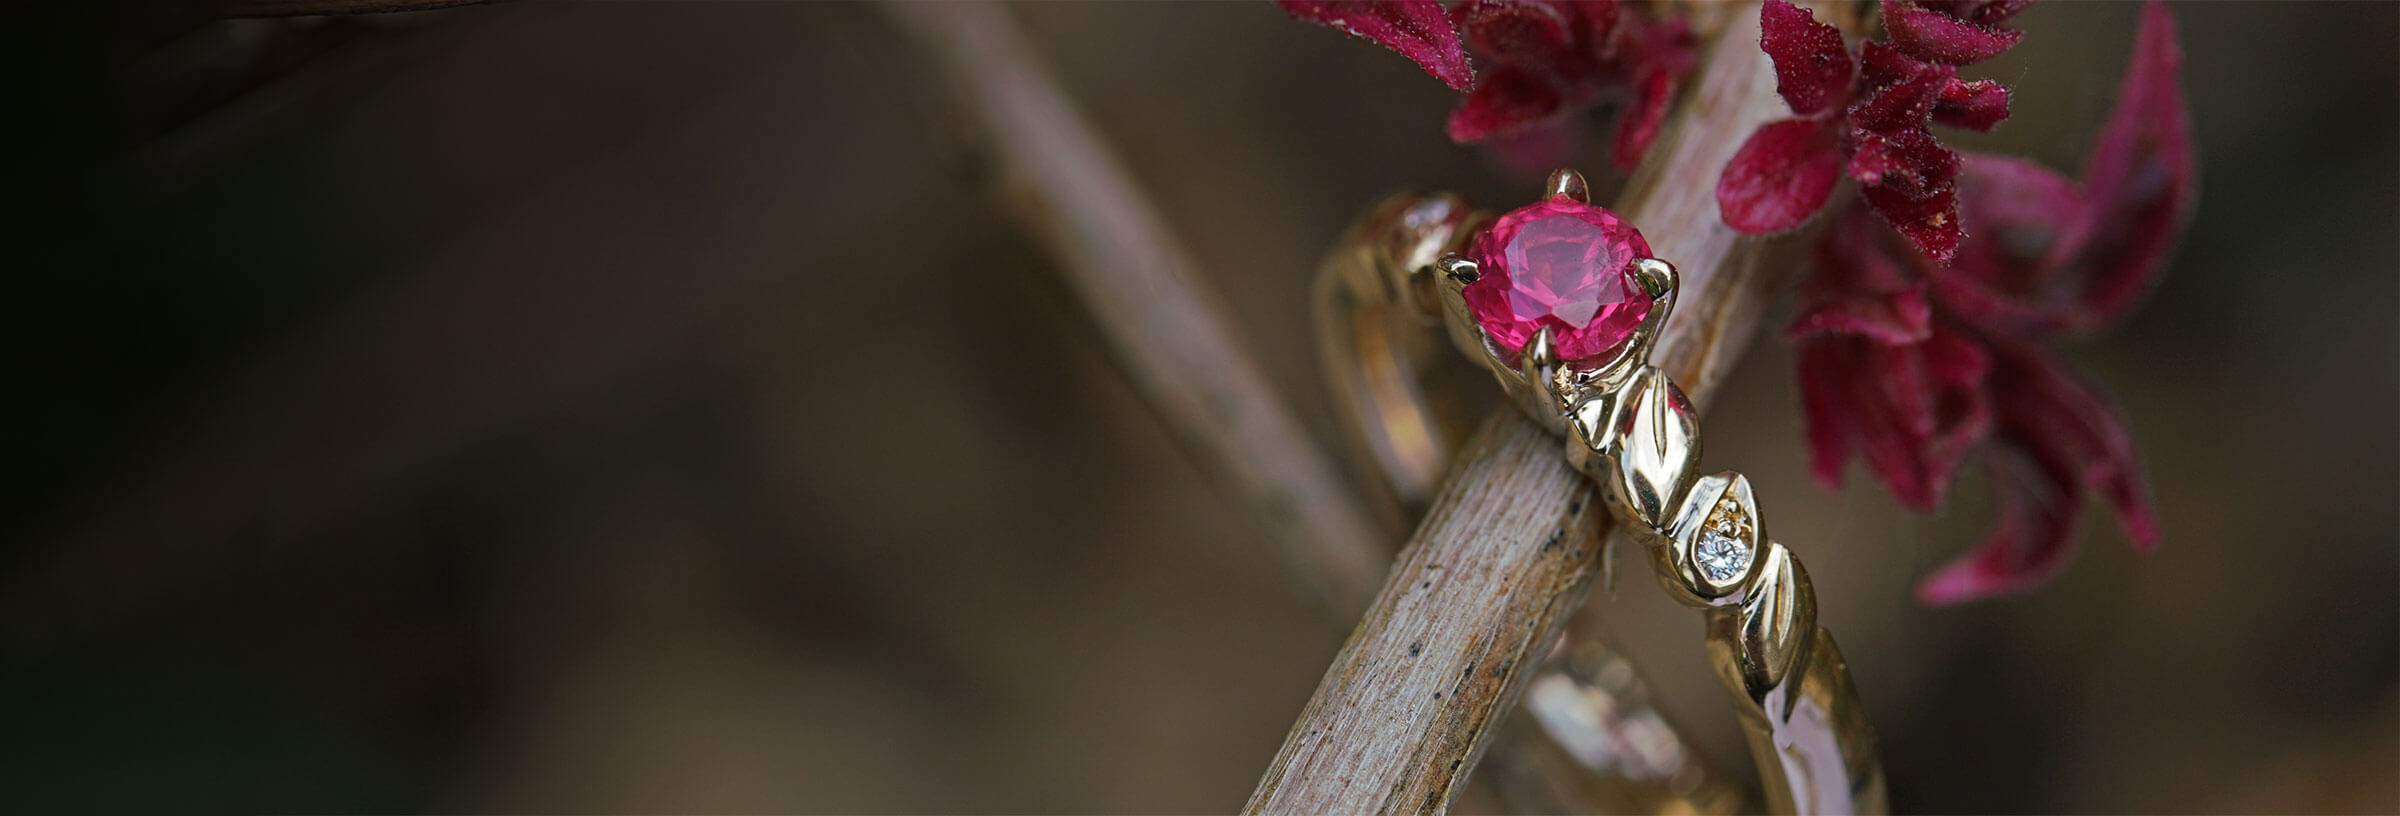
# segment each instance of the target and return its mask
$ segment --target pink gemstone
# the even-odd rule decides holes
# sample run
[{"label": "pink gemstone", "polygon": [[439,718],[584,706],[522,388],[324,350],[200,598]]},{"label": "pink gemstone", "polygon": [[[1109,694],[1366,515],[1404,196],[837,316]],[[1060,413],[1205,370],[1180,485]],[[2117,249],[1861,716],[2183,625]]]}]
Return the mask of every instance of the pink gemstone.
[{"label": "pink gemstone", "polygon": [[1632,261],[1650,256],[1650,249],[1638,231],[1607,209],[1557,198],[1510,211],[1474,239],[1469,256],[1479,267],[1480,277],[1461,293],[1481,328],[1513,356],[1521,351],[1542,326],[1551,328],[1553,344],[1562,360],[1577,361],[1600,357],[1623,343],[1649,312],[1654,301],[1632,273]]}]

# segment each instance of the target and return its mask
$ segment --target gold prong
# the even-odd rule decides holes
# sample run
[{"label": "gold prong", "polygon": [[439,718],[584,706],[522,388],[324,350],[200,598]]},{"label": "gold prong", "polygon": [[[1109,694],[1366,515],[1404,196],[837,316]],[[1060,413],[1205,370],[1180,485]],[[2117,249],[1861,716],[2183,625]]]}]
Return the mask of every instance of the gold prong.
[{"label": "gold prong", "polygon": [[1548,326],[1541,326],[1520,352],[1520,368],[1528,370],[1539,369],[1555,369],[1561,361],[1556,350],[1552,329]]},{"label": "gold prong", "polygon": [[1632,262],[1632,266],[1637,278],[1653,298],[1660,297],[1675,289],[1679,282],[1677,270],[1670,264],[1657,258],[1642,258]]},{"label": "gold prong", "polygon": [[1561,416],[1565,408],[1563,388],[1560,375],[1563,364],[1558,352],[1551,327],[1542,325],[1519,352],[1516,372],[1531,390],[1528,395],[1538,398],[1541,416]]},{"label": "gold prong", "polygon": [[1679,295],[1679,275],[1671,264],[1655,258],[1636,259],[1631,265],[1635,277],[1653,297],[1651,308],[1634,331],[1627,350],[1633,360],[1647,360],[1652,346],[1671,315]]},{"label": "gold prong", "polygon": [[1476,263],[1455,253],[1449,253],[1436,260],[1436,267],[1450,280],[1460,285],[1471,284],[1480,278],[1480,272]]},{"label": "gold prong", "polygon": [[1590,204],[1587,181],[1576,171],[1570,168],[1559,168],[1550,174],[1547,181],[1547,194],[1549,198],[1570,200],[1579,203]]}]

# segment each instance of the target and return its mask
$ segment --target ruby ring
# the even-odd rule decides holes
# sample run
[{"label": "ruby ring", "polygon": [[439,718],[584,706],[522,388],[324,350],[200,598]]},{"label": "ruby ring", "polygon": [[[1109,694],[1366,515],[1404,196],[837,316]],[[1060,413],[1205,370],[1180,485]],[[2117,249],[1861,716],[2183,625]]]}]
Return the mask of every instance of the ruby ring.
[{"label": "ruby ring", "polygon": [[1768,536],[1748,479],[1738,472],[1701,473],[1698,415],[1682,390],[1648,358],[1660,329],[1674,312],[1678,274],[1623,217],[1590,202],[1581,176],[1563,169],[1552,175],[1543,199],[1495,217],[1472,210],[1453,195],[1407,194],[1388,200],[1359,221],[1330,256],[1318,283],[1320,341],[1348,424],[1393,497],[1413,506],[1429,495],[1460,438],[1429,367],[1416,364],[1432,352],[1435,323],[1467,360],[1490,373],[1525,414],[1563,439],[1566,461],[1593,482],[1619,528],[1641,544],[1662,583],[1676,600],[1705,612],[1711,662],[1734,701],[1773,811],[1803,813],[1881,812],[1887,805],[1873,736],[1836,643],[1818,621],[1813,587],[1794,552]]}]

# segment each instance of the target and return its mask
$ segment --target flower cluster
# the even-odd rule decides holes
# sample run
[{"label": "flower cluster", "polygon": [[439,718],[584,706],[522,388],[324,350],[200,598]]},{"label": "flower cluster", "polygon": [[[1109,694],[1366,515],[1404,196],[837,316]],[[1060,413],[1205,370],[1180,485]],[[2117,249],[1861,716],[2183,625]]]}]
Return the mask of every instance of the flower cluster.
[{"label": "flower cluster", "polygon": [[1962,237],[1956,196],[1961,156],[1938,141],[1929,128],[1933,124],[1987,131],[2008,116],[2008,91],[1993,81],[1959,79],[1957,67],[1993,57],[2015,44],[2023,32],[1998,27],[2030,0],[1885,0],[1882,7],[1891,42],[1863,42],[1854,59],[1839,30],[1784,0],[1767,0],[1761,11],[1761,45],[1774,63],[1779,92],[1796,116],[1760,127],[1740,148],[1720,178],[1717,195],[1723,220],[1736,230],[1759,235],[1793,228],[1826,206],[1841,175],[1859,181],[1861,198],[1933,260],[1948,262]]},{"label": "flower cluster", "polygon": [[[2115,109],[2091,149],[2080,181],[2013,157],[1954,156],[1953,229],[1937,251],[1867,190],[1863,204],[1837,213],[1816,249],[1815,270],[1803,283],[1803,311],[1788,332],[1799,342],[1799,374],[1815,474],[1837,485],[1849,456],[1857,454],[1904,505],[1921,510],[1938,505],[1969,452],[1981,449],[2000,515],[1993,533],[1977,551],[1941,569],[1919,587],[1927,603],[1960,602],[2030,587],[2066,564],[2083,496],[2096,494],[2114,509],[2125,533],[2138,548],[2155,546],[2157,530],[2132,439],[2102,396],[2051,359],[2047,342],[2097,328],[2123,314],[2154,282],[2195,203],[2192,152],[2173,22],[2162,3],[2146,6]],[[1886,22],[1896,41],[1931,42],[1946,55],[1988,54],[2014,41],[1965,14],[1951,29],[1896,21],[1931,12],[1886,3]]]},{"label": "flower cluster", "polygon": [[[1990,80],[1961,79],[1958,70],[2008,51],[2024,34],[2004,25],[2031,0],[1880,0],[1884,39],[1851,45],[1839,30],[1785,0],[1764,0],[1760,40],[1792,116],[1752,132],[1719,177],[1716,192],[1724,223],[1753,235],[1788,230],[1831,208],[1790,336],[1796,340],[1813,471],[1833,485],[1855,455],[1910,509],[1938,507],[1969,455],[1981,453],[2000,512],[1992,534],[1977,551],[1939,570],[1919,587],[1927,603],[1954,603],[2030,587],[2066,564],[2083,499],[2094,494],[2111,506],[2136,547],[2155,546],[2157,527],[2131,437],[2104,398],[2052,359],[2049,343],[2098,328],[2123,314],[2153,284],[2195,204],[2196,186],[2173,20],[2157,0],[2146,6],[2116,106],[2075,180],[2019,159],[1959,153],[1938,141],[1934,124],[1987,132],[2009,116],[2009,91]],[[1291,14],[1366,38],[1397,51],[1467,96],[1448,119],[1454,141],[1491,143],[1520,164],[1544,164],[1572,147],[1577,112],[1617,97],[1631,100],[1618,125],[1613,159],[1630,170],[1655,138],[1676,86],[1693,65],[1694,42],[1681,20],[1606,0],[1467,0],[1447,9],[1435,0],[1278,0]],[[1855,200],[1832,200],[1844,177],[1859,185]]]},{"label": "flower cluster", "polygon": [[[1654,140],[1678,85],[1694,64],[1694,39],[1681,19],[1657,16],[1614,0],[1468,0],[1446,10],[1435,0],[1348,2],[1340,0],[1278,0],[1295,17],[1328,25],[1383,45],[1411,59],[1466,96],[1448,119],[1447,133],[1456,143],[1492,143],[1518,165],[1550,167],[1575,143],[1580,111],[1617,100],[1626,101],[1614,139],[1612,162],[1621,170],[1632,170]],[[1481,72],[1469,68],[1469,50],[1484,64]]]}]

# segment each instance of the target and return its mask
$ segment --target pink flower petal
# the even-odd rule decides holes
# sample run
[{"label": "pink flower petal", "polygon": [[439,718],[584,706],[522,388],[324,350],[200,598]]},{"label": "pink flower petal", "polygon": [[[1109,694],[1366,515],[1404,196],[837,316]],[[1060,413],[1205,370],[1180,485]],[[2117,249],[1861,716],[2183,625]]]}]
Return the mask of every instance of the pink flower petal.
[{"label": "pink flower petal", "polygon": [[1681,76],[1695,65],[1699,43],[1687,20],[1679,16],[1654,17],[1630,16],[1618,27],[1612,46],[1619,59],[1626,64],[1640,67],[1645,70],[1665,70]]},{"label": "pink flower petal", "polygon": [[1866,433],[1854,426],[1862,414],[1849,410],[1851,372],[1854,368],[1849,351],[1855,339],[1831,335],[1818,335],[1799,343],[1797,354],[1797,378],[1802,394],[1802,404],[1812,475],[1828,488],[1840,488],[1854,439]]},{"label": "pink flower petal", "polygon": [[1982,132],[1987,132],[2009,116],[2009,90],[1992,80],[1953,80],[1942,89],[1933,111],[1933,120],[1946,125]]},{"label": "pink flower petal", "polygon": [[1887,34],[1895,46],[1920,59],[1952,65],[1967,65],[1987,60],[2006,51],[2021,39],[2024,32],[1997,26],[1996,20],[1989,23],[1966,20],[1909,0],[1883,0],[1881,8]]},{"label": "pink flower petal", "polygon": [[[1963,237],[1957,201],[1958,154],[1944,146],[1923,130],[1894,133],[1890,138],[1877,143],[1880,154],[1890,162],[1874,180],[1861,188],[1862,199],[1914,245],[1918,252],[1937,265],[1950,264]],[[1866,155],[1868,140],[1862,139],[1861,155]]]},{"label": "pink flower petal", "polygon": [[1866,131],[1888,132],[1925,129],[1944,88],[1955,78],[1956,69],[1951,66],[1920,62],[1894,54],[1877,43],[1868,43],[1864,51],[1871,56],[1871,63],[1880,69],[1872,72],[1887,81],[1877,83],[1868,95],[1849,109],[1848,115],[1853,126]]},{"label": "pink flower petal", "polygon": [[[1961,157],[1931,137],[1914,113],[1917,90],[1945,55],[1866,44],[1859,73],[1875,94],[1851,107],[1847,172],[1863,181],[1862,197],[1925,257],[1919,258],[1859,232],[1860,218],[1844,217],[1820,241],[1817,271],[1805,284],[1800,363],[1813,469],[1820,480],[1837,481],[1846,458],[1854,450],[1900,502],[1915,508],[1937,504],[1970,447],[1986,449],[1999,513],[1993,532],[1978,549],[1933,573],[1918,588],[1926,604],[1958,603],[2032,588],[2066,566],[2075,552],[2073,533],[2086,495],[2105,501],[2137,550],[2155,547],[2160,529],[2133,439],[2102,395],[2051,360],[2037,344],[2063,328],[2087,327],[2120,314],[2153,280],[2193,207],[2191,139],[2172,21],[2162,4],[2147,7],[2116,109],[2096,143],[2081,185],[2026,160],[1987,156]],[[1987,127],[2006,117],[2007,92],[1993,84],[1944,79],[1930,118],[1962,127]],[[1990,31],[2023,6],[2022,0],[1887,2],[1887,19],[1921,11]],[[1905,295],[1914,285],[1930,294],[1932,318],[1923,339],[1902,343]]]},{"label": "pink flower petal", "polygon": [[1918,251],[1935,264],[1950,263],[1964,234],[1958,220],[1955,188],[1945,188],[1927,196],[1914,197],[1896,193],[1885,187],[1866,187],[1861,190],[1862,198],[1915,246]]},{"label": "pink flower petal", "polygon": [[1887,43],[1870,40],[1861,43],[1859,50],[1859,76],[1865,88],[1879,88],[1896,84],[1925,70],[1928,63],[1915,59]]},{"label": "pink flower petal", "polygon": [[1594,44],[1597,53],[1604,59],[1616,57],[1623,40],[1629,35],[1641,36],[1650,32],[1630,31],[1638,26],[1619,25],[1625,18],[1620,0],[1589,0],[1585,2],[1571,2],[1572,6],[1582,18],[1589,41]]},{"label": "pink flower petal", "polygon": [[2088,205],[2073,182],[2033,162],[2012,157],[1970,154],[1963,157],[1960,175],[1960,218],[1974,227],[1950,265],[1929,271],[1932,294],[1950,315],[1985,332],[2013,338],[2036,338],[2068,324],[2082,307],[2078,299],[2057,284],[2058,270],[2050,265],[2051,249],[2066,226],[2082,220]]},{"label": "pink flower petal", "polygon": [[2190,215],[2195,195],[2189,123],[2177,81],[2172,24],[2159,5],[2147,10],[2129,73],[2115,112],[2097,141],[2081,187],[2032,162],[1993,156],[1972,156],[1962,164],[1961,217],[1975,229],[1951,267],[1932,272],[1935,298],[1960,318],[1998,335],[2031,339],[2066,329],[2089,329],[2123,314],[2156,279]]},{"label": "pink flower petal", "polygon": [[1845,170],[1852,177],[1869,186],[1907,197],[1920,197],[1934,194],[1956,183],[1960,158],[1927,130],[1915,129],[1884,133],[1865,131],[1854,132],[1855,151]]},{"label": "pink flower petal", "polygon": [[1992,426],[1985,355],[1970,340],[1936,330],[1917,343],[1887,344],[1868,336],[1827,332],[1808,335],[1800,343],[1800,370],[1813,473],[1821,481],[1838,486],[1847,455],[1854,450],[1903,505],[1927,510],[1941,503],[1965,454],[1987,437]]},{"label": "pink flower petal", "polygon": [[2079,488],[2094,491],[2112,506],[2127,537],[2140,550],[2156,546],[2157,524],[2133,438],[2104,396],[2034,349],[2014,347],[2002,350],[1994,366],[1993,381],[2001,435],[2057,469],[2070,474]]},{"label": "pink flower petal", "polygon": [[1729,227],[1747,234],[1771,233],[1795,227],[1824,206],[1841,172],[1842,160],[1832,123],[1814,120],[1795,119],[1769,123],[1752,134],[1728,163],[1720,178],[1716,191],[1721,217]]},{"label": "pink flower petal", "polygon": [[2195,209],[2197,194],[2191,126],[2180,81],[2181,55],[2173,19],[2164,3],[2152,2],[2145,7],[2117,103],[2086,161],[2083,186],[2092,206],[2060,236],[2051,258],[2079,284],[2077,328],[2090,328],[2114,319],[2132,306],[2154,283]]},{"label": "pink flower petal", "polygon": [[1676,72],[1665,70],[1650,70],[1636,80],[1634,103],[1621,113],[1612,152],[1612,163],[1621,172],[1632,173],[1657,137],[1675,90]]},{"label": "pink flower petal", "polygon": [[2157,526],[2130,436],[2114,413],[2099,395],[2033,349],[2009,346],[1995,358],[1991,382],[2001,443],[1992,450],[1992,481],[2001,513],[1994,534],[1975,552],[1942,569],[1919,586],[1919,597],[1930,605],[1957,603],[2030,588],[2059,571],[2073,553],[2072,533],[2084,494],[2094,491],[2113,506],[2128,537],[2137,549],[2148,550],[2156,546]]},{"label": "pink flower petal", "polygon": [[1847,102],[1856,68],[1839,29],[1816,20],[1812,13],[1782,0],[1766,0],[1761,10],[1761,48],[1772,59],[1778,82],[1777,89],[1794,113],[1804,117],[1822,113]]},{"label": "pink flower petal", "polygon": [[1881,392],[1889,407],[1892,425],[1886,432],[1908,451],[1907,469],[1888,466],[1878,470],[1897,498],[1916,509],[1930,509],[1942,503],[1967,453],[1990,435],[1993,424],[1988,380],[1989,358],[1980,347],[1963,336],[1937,328],[1923,343],[1882,348]]},{"label": "pink flower petal", "polygon": [[1915,0],[1918,5],[1939,11],[1957,19],[1984,26],[1998,26],[2031,5],[2034,0]]},{"label": "pink flower petal", "polygon": [[1923,443],[1935,430],[1933,383],[1925,367],[1921,348],[1915,343],[1903,344],[1879,344],[1874,359],[1873,377],[1866,380],[1867,394],[1883,406],[1888,415],[1889,427],[1881,430],[1909,448],[1906,469],[1896,476],[1887,476],[1887,481],[1907,481],[1907,486],[1894,485],[1894,493],[1913,506],[1930,506],[1931,498],[1925,476],[1928,469]]},{"label": "pink flower petal", "polygon": [[1541,0],[1467,0],[1451,12],[1465,39],[1477,52],[1504,63],[1546,74],[1560,83],[1573,83],[1589,75],[1596,67],[1595,53],[1581,37],[1587,30],[1578,10],[1569,5]]},{"label": "pink flower petal", "polygon": [[1487,139],[1484,143],[1492,152],[1502,166],[1516,175],[1536,180],[1566,163],[1578,142],[1581,129],[1574,117],[1560,116],[1537,122]]},{"label": "pink flower petal", "polygon": [[1474,75],[1458,31],[1438,0],[1375,0],[1371,2],[1347,2],[1343,0],[1277,0],[1280,5],[1295,18],[1320,23],[1380,44],[1410,59],[1455,90],[1465,91],[1473,85]]},{"label": "pink flower petal", "polygon": [[1953,605],[2023,591],[2037,585],[2065,567],[2073,553],[2071,535],[2079,509],[2066,476],[2047,469],[2020,451],[2000,446],[1985,459],[1999,517],[1992,533],[1975,551],[1937,570],[1917,586],[1918,601],[1931,606]]},{"label": "pink flower petal", "polygon": [[[1554,128],[1586,107],[1629,98],[1615,133],[1612,162],[1630,170],[1655,139],[1681,77],[1691,69],[1696,45],[1683,21],[1626,10],[1618,0],[1465,0],[1451,10],[1451,19],[1467,43],[1487,65],[1480,82],[1450,118],[1448,130],[1454,141],[1468,143],[1520,135],[1532,128]],[[1526,135],[1516,141],[1529,144],[1546,142],[1548,134]],[[1511,147],[1512,154],[1531,152]]]},{"label": "pink flower petal", "polygon": [[1872,132],[1854,133],[1854,144],[1851,156],[1845,167],[1845,174],[1867,185],[1887,185],[1913,190],[1922,189],[1923,176],[1915,171],[1915,165],[1904,152],[1907,147],[1892,137]]},{"label": "pink flower petal", "polygon": [[2046,231],[2026,236],[2012,236],[2014,240],[2033,242],[2023,247],[2026,261],[2036,261],[2046,255],[2057,231],[2080,218],[2086,200],[2073,181],[2027,158],[1980,153],[1961,153],[1961,177],[1962,201],[1983,228],[1983,222]]},{"label": "pink flower petal", "polygon": [[1886,344],[1902,344],[1922,341],[1932,332],[1931,309],[1920,288],[1913,287],[1884,295],[1861,294],[1844,297],[1829,297],[1815,303],[1786,329],[1787,336],[1798,338],[1813,334],[1830,332],[1862,335]]},{"label": "pink flower petal", "polygon": [[1953,330],[1939,328],[1916,348],[1927,386],[1924,420],[1916,425],[1925,431],[1920,454],[1930,478],[1935,503],[1942,500],[1967,454],[1990,435],[1994,422],[1990,379],[1991,359],[1980,344]]},{"label": "pink flower petal", "polygon": [[1485,73],[1483,79],[1452,113],[1448,122],[1448,136],[1457,143],[1471,143],[1522,129],[1551,118],[1561,112],[1563,100],[1558,89],[1541,77],[1511,65],[1502,65]]},{"label": "pink flower petal", "polygon": [[1873,42],[1865,47],[1866,76],[1883,84],[1848,111],[1855,147],[1845,172],[1862,182],[1861,197],[1918,248],[1919,252],[1937,264],[1949,264],[1964,233],[1959,221],[1956,199],[1957,155],[1925,130],[1942,90],[1954,80],[1955,68],[1920,62]]},{"label": "pink flower petal", "polygon": [[1890,250],[1886,238],[1890,232],[1873,213],[1862,207],[1850,207],[1832,222],[1812,252],[1814,263],[1801,288],[1811,299],[1859,292],[1886,293],[1914,286],[1923,276],[1912,259],[1899,256]]},{"label": "pink flower petal", "polygon": [[1611,160],[1621,171],[1632,172],[1657,137],[1683,77],[1692,69],[1698,45],[1687,24],[1681,18],[1653,19],[1636,16],[1624,18],[1621,25],[1613,14],[1608,19],[1614,27],[1613,37],[1602,37],[1631,73],[1632,103],[1620,114]]},{"label": "pink flower petal", "polygon": [[1846,409],[1856,414],[1861,430],[1852,440],[1868,467],[1903,506],[1920,511],[1934,508],[1939,491],[1936,482],[1948,480],[1930,466],[1924,454],[1922,434],[1910,424],[1911,404],[1892,400],[1894,393],[1920,394],[1925,385],[1917,366],[1917,354],[1914,346],[1885,346],[1864,338],[1849,338],[1856,350],[1852,369],[1846,374],[1852,381]]}]

